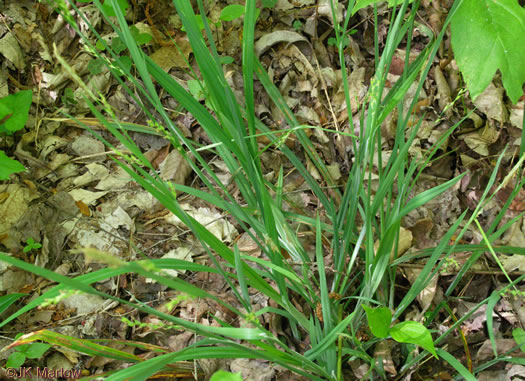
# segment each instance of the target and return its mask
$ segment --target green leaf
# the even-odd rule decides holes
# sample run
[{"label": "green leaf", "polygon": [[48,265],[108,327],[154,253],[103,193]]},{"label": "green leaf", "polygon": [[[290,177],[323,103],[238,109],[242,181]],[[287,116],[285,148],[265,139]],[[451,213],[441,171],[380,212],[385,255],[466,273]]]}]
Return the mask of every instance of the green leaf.
[{"label": "green leaf", "polygon": [[[376,3],[382,3],[385,1],[383,0],[357,0],[352,10],[352,15],[356,13],[359,10],[368,6],[372,5]],[[389,7],[390,7],[403,4],[404,0],[388,0],[388,3]],[[409,0],[410,3],[414,0]]]},{"label": "green leaf", "polygon": [[243,381],[242,378],[241,373],[232,373],[220,370],[216,372],[215,372],[210,379],[210,381]]},{"label": "green leaf", "polygon": [[379,338],[385,338],[389,336],[389,329],[391,322],[392,314],[389,308],[385,307],[373,308],[363,305],[365,311],[367,316],[369,327],[373,335]]},{"label": "green leaf", "polygon": [[428,329],[423,325],[417,322],[413,321],[406,321],[401,323],[397,324],[391,328],[389,332],[393,339],[401,343],[409,343],[418,345],[425,349],[437,358],[437,356],[433,341],[430,333]]},{"label": "green leaf", "polygon": [[101,73],[104,66],[104,63],[102,59],[98,58],[94,59],[93,59],[88,62],[87,68],[92,75],[100,74]]},{"label": "green leaf", "polygon": [[0,150],[0,180],[8,180],[10,174],[15,173],[21,172],[25,171],[25,167],[21,163],[6,156],[4,152]]},{"label": "green leaf", "polygon": [[[102,6],[103,10],[107,13],[107,15],[115,17],[116,15],[115,11],[112,5],[112,1],[110,0],[106,0]],[[115,0],[118,6],[124,15],[125,15],[127,10],[129,7],[127,0]]]},{"label": "green leaf", "polygon": [[525,353],[525,330],[524,330],[521,328],[517,328],[513,330],[512,334],[517,344],[521,346],[520,347],[521,351]]},{"label": "green leaf", "polygon": [[26,358],[25,354],[21,352],[15,351],[9,357],[7,362],[5,366],[7,368],[18,368],[23,365],[26,359]]},{"label": "green leaf", "polygon": [[230,4],[223,8],[220,14],[220,19],[223,21],[232,21],[239,18],[243,16],[245,12],[245,7],[241,5],[237,4]]},{"label": "green leaf", "polygon": [[[115,62],[120,62],[120,63],[125,71],[129,72],[130,68],[131,70],[132,62],[130,57],[126,55],[127,56],[122,56]],[[118,63],[117,64],[118,66]]]},{"label": "green leaf", "polygon": [[[61,100],[64,104],[71,105],[77,104],[77,102],[75,99],[74,92],[72,88],[68,87],[64,89],[64,92],[61,98]],[[88,70],[91,63],[95,61],[92,60],[88,62]]]},{"label": "green leaf", "polygon": [[32,90],[23,90],[13,94],[12,94],[0,99],[0,132],[12,133],[13,132],[22,129],[27,121],[30,106],[32,102]]},{"label": "green leaf", "polygon": [[503,84],[511,101],[515,104],[523,93],[522,86],[525,81],[525,30],[525,11],[516,0],[509,1],[485,0],[464,0],[459,6],[451,22],[451,41],[457,63],[464,76],[469,90],[473,99],[482,93],[492,80],[497,70],[501,72]]},{"label": "green leaf", "polygon": [[203,91],[201,82],[198,80],[188,80],[187,83],[188,89],[195,99],[199,101],[204,99],[205,96]]},{"label": "green leaf", "polygon": [[235,61],[233,57],[229,56],[223,56],[219,58],[219,62],[223,65],[230,64],[234,62]]},{"label": "green leaf", "polygon": [[273,8],[276,4],[278,0],[262,0],[262,3],[263,7],[269,8]]},{"label": "green leaf", "polygon": [[24,352],[27,358],[33,359],[41,357],[51,346],[51,345],[43,343],[34,343],[30,345],[29,345],[26,351]]},{"label": "green leaf", "polygon": [[137,43],[140,46],[144,45],[148,43],[153,39],[152,35],[151,35],[147,33],[141,33],[136,37]]},{"label": "green leaf", "polygon": [[[96,49],[101,50],[99,51],[103,51],[107,48],[106,47],[102,41],[103,40],[97,40],[96,44],[95,45]],[[107,45],[107,40],[106,43]]]},{"label": "green leaf", "polygon": [[[28,246],[24,247],[24,252],[30,251],[30,250],[34,249],[38,249],[42,247],[42,244],[39,243],[34,241],[32,238],[30,238],[26,241]],[[25,250],[28,249],[27,251]]]},{"label": "green leaf", "polygon": [[119,54],[128,48],[126,47],[125,43],[118,37],[114,37],[116,38],[113,38],[110,45],[111,47],[115,52],[115,53]]},{"label": "green leaf", "polygon": [[[194,17],[196,23],[200,31],[204,29],[204,23],[201,17],[201,15],[197,14],[195,14]],[[181,31],[186,31],[183,25],[181,28]],[[211,20],[208,18],[205,19],[208,21],[206,22],[211,23]]]},{"label": "green leaf", "polygon": [[150,42],[151,41],[153,37],[148,33],[141,33],[136,26],[131,26],[130,29],[131,33],[137,44],[137,45],[141,46],[146,44]]}]

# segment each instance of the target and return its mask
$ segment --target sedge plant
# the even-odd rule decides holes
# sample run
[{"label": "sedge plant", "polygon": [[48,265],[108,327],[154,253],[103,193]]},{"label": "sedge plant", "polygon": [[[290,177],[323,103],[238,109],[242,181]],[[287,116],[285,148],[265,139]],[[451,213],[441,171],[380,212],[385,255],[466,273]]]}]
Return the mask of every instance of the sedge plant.
[{"label": "sedge plant", "polygon": [[[122,51],[114,52],[76,5],[59,0],[52,2],[82,38],[85,48],[104,63],[117,81],[141,107],[158,133],[162,134],[186,160],[203,187],[199,189],[162,180],[115,116],[104,95],[92,92],[57,53],[57,59],[83,89],[92,113],[129,153],[123,152],[92,130],[113,152],[112,158],[138,183],[187,226],[207,252],[210,266],[173,259],[126,261],[104,254],[109,267],[72,279],[1,254],[0,259],[60,284],[3,321],[1,326],[47,300],[60,298],[61,292],[73,290],[95,294],[129,305],[142,312],[157,316],[168,325],[195,332],[199,339],[180,351],[163,353],[148,360],[126,357],[136,365],[110,374],[108,380],[145,379],[175,362],[205,358],[256,358],[270,361],[311,380],[342,380],[346,362],[357,359],[369,365],[369,376],[386,373],[372,351],[378,342],[393,338],[411,350],[401,369],[405,371],[429,354],[446,361],[467,379],[475,379],[472,372],[439,345],[466,317],[461,318],[446,334],[432,336],[430,329],[420,322],[404,320],[405,312],[439,271],[446,257],[465,248],[457,243],[491,197],[487,192],[494,183],[503,155],[499,160],[478,208],[471,214],[461,213],[436,248],[420,253],[427,261],[416,282],[412,284],[400,302],[394,303],[396,269],[405,259],[397,254],[400,230],[403,217],[457,184],[462,175],[415,195],[415,187],[418,177],[456,126],[447,131],[422,160],[411,158],[409,151],[422,121],[410,122],[417,99],[456,7],[452,8],[440,34],[433,36],[415,60],[409,60],[411,39],[418,5],[404,1],[400,7],[392,9],[387,37],[381,53],[377,39],[377,7],[376,12],[376,53],[375,72],[361,108],[359,125],[349,128],[359,134],[350,136],[354,157],[346,180],[342,185],[335,181],[305,130],[317,127],[300,125],[254,52],[254,34],[257,11],[254,0],[246,0],[242,41],[242,72],[244,83],[244,105],[240,104],[227,82],[202,0],[197,0],[197,15],[189,0],[173,0],[201,74],[194,79],[200,82],[206,102],[205,106],[149,58],[139,46],[116,0],[92,1],[126,47],[132,66],[122,63]],[[230,324],[212,316],[217,326],[200,324],[161,312],[139,301],[130,301],[98,291],[91,284],[124,273],[139,274],[190,297],[212,299],[237,316],[237,323]],[[228,246],[182,209],[177,199],[179,194],[188,194],[200,199],[229,215],[241,230],[248,233],[264,255],[261,259],[243,254],[236,245]],[[284,205],[292,202],[285,191],[283,167],[274,182],[267,180],[261,162],[261,155],[266,148],[280,152],[300,174],[319,204],[318,213],[287,211]],[[234,305],[184,280],[167,276],[164,269],[174,269],[221,274],[238,302]],[[186,112],[191,113],[212,143],[203,147],[185,137],[165,109],[159,95],[160,91],[173,97]],[[255,116],[254,75],[283,115],[288,127],[275,133]],[[354,1],[349,1],[344,20],[333,25],[342,73],[347,109],[351,108],[344,52]],[[294,349],[287,338],[275,335],[262,322],[262,316],[279,315],[296,341],[308,340],[309,346],[304,352]],[[396,49],[405,43],[407,57],[403,75],[385,95],[388,70]],[[381,125],[393,111],[398,114],[392,154],[383,162]],[[237,195],[215,173],[206,160],[207,153],[219,156],[230,171]],[[297,234],[300,227],[310,230],[315,238],[315,252],[309,252]],[[256,310],[249,296],[255,291],[272,301],[271,306]],[[484,233],[491,244],[504,233],[497,220]],[[78,26],[77,18],[81,18],[105,53],[96,47]],[[283,143],[283,138],[293,135],[300,145],[303,157]],[[406,93],[415,82],[417,90],[410,107],[403,109]],[[322,180],[316,180],[305,164],[305,159],[312,163]],[[479,257],[486,245],[468,247]],[[270,145],[261,146],[256,138],[263,135],[269,139]],[[328,254],[332,257],[331,268],[325,268]],[[457,280],[446,292],[450,296],[457,285]],[[377,174],[377,186],[372,186],[372,173]],[[518,180],[514,195],[524,183]],[[331,1],[334,21],[336,3]],[[475,260],[464,265],[466,272]],[[108,4],[112,6],[113,14],[108,14]],[[41,334],[32,338],[51,337]]]}]

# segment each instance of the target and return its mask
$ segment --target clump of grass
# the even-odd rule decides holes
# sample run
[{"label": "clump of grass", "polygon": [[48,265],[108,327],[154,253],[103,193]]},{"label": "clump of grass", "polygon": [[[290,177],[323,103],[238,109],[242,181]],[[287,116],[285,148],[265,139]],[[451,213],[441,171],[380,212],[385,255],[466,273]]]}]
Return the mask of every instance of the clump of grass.
[{"label": "clump of grass", "polygon": [[[59,60],[83,88],[92,113],[130,153],[121,153],[108,141],[93,131],[116,154],[113,158],[126,172],[187,226],[206,250],[212,265],[206,266],[175,259],[129,261],[106,257],[114,266],[72,279],[1,254],[0,259],[60,284],[5,320],[2,325],[48,299],[60,297],[60,292],[71,289],[94,294],[120,302],[199,335],[199,340],[178,352],[166,353],[146,361],[135,359],[137,364],[113,374],[108,380],[145,379],[174,362],[204,358],[263,358],[313,380],[341,380],[345,361],[358,359],[369,365],[369,374],[385,375],[385,371],[371,353],[380,338],[371,337],[365,340],[362,334],[369,326],[363,306],[383,306],[392,311],[391,320],[402,319],[406,310],[440,270],[445,258],[455,251],[467,249],[456,244],[490,199],[488,191],[495,182],[500,158],[477,208],[472,214],[461,213],[436,247],[425,251],[426,263],[417,280],[398,303],[394,303],[396,266],[404,260],[397,252],[401,223],[404,216],[458,183],[462,175],[415,195],[414,190],[418,177],[453,129],[446,132],[423,160],[412,159],[408,153],[422,120],[409,128],[409,119],[455,8],[451,10],[441,33],[433,38],[413,62],[409,64],[410,44],[406,47],[407,61],[403,75],[384,97],[387,75],[395,50],[404,41],[410,42],[417,8],[405,1],[399,9],[393,9],[384,49],[376,58],[376,71],[361,110],[359,137],[351,136],[354,159],[344,186],[337,186],[308,136],[254,54],[255,1],[247,1],[245,6],[242,51],[242,71],[244,82],[244,108],[239,105],[225,78],[202,0],[196,1],[204,28],[202,32],[189,0],[174,0],[175,6],[184,26],[200,71],[200,80],[208,108],[200,103],[175,80],[151,60],[139,47],[116,1],[107,0],[117,16],[110,16],[105,7],[95,0],[95,5],[126,46],[133,65],[130,69],[101,37],[73,2],[70,6],[104,47],[108,56],[103,56],[80,30],[75,20],[63,3],[54,2],[84,41],[86,48],[104,62],[120,84],[139,105],[155,127],[187,161],[206,191],[162,180],[115,116],[103,94],[94,94],[58,55]],[[91,284],[123,273],[137,273],[194,298],[210,298],[235,314],[244,325],[234,327],[215,317],[218,327],[195,323],[160,312],[140,302],[131,302],[96,290]],[[255,259],[241,253],[236,245],[229,247],[183,210],[176,199],[179,193],[186,193],[203,200],[228,214],[258,245],[265,259]],[[262,151],[269,148],[280,151],[301,175],[318,202],[323,215],[284,211],[283,205],[289,201],[284,189],[283,167],[274,183],[265,180],[260,158]],[[289,127],[284,136],[294,135],[308,159],[322,176],[322,181],[315,180],[300,157],[283,143],[283,135],[275,133],[255,117],[254,74],[280,111]],[[198,271],[220,274],[229,285],[239,304],[233,305],[183,280],[166,276],[163,269]],[[167,113],[159,97],[160,90],[170,95],[195,118],[213,144],[202,148],[184,136]],[[285,339],[270,332],[260,321],[263,314],[279,314],[287,323],[295,340],[309,342],[309,348],[303,353],[293,350]],[[342,70],[347,109],[351,111],[344,56],[344,43],[354,2],[350,0],[343,25],[336,24],[334,32]],[[381,124],[395,109],[399,113],[391,157],[382,165]],[[446,333],[433,336],[438,357],[448,362],[467,379],[474,379],[472,373],[438,344],[472,314],[475,309],[454,324]],[[209,165],[202,152],[210,152],[222,159],[230,172],[240,196],[234,196]],[[315,253],[309,253],[295,232],[298,225],[308,226],[315,236]],[[410,346],[412,353],[404,358],[402,369],[406,371],[429,353]],[[256,310],[249,296],[254,289],[272,301],[274,306]],[[484,233],[491,245],[503,232],[495,221]],[[417,90],[409,109],[403,109],[402,105],[409,87],[417,82]],[[445,294],[451,295],[465,271],[473,264],[473,260],[467,263]],[[330,271],[325,267],[326,247],[326,241],[334,262]],[[369,186],[374,163],[378,163],[376,189]],[[259,145],[256,138],[262,134],[272,143],[265,147]],[[468,247],[478,257],[484,251],[484,245]],[[294,299],[304,304],[302,310],[296,307]],[[523,179],[515,188],[523,186]],[[454,234],[456,243],[450,244]]]}]

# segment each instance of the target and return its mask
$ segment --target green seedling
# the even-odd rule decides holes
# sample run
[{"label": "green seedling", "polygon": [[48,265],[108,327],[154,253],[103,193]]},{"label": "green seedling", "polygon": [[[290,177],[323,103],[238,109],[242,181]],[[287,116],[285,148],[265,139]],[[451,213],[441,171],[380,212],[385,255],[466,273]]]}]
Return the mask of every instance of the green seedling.
[{"label": "green seedling", "polygon": [[405,321],[391,326],[392,314],[389,308],[385,307],[373,308],[363,305],[367,318],[370,330],[374,336],[384,339],[390,336],[396,341],[400,343],[406,343],[418,345],[425,349],[437,358],[437,354],[434,345],[430,332],[425,326],[420,323],[413,321]]},{"label": "green seedling", "polygon": [[39,243],[34,241],[33,238],[28,238],[26,241],[26,245],[23,249],[23,253],[27,253],[32,250],[40,249],[42,246],[43,245]]},{"label": "green seedling", "polygon": [[[24,90],[17,93],[9,95],[3,98],[0,98],[0,133],[10,135],[24,127],[27,121],[30,107],[32,100],[32,90]],[[8,157],[4,152],[0,150],[0,180],[8,180],[10,174],[25,171],[25,167],[19,162]]]},{"label": "green seedling", "polygon": [[299,20],[294,20],[293,25],[292,23],[293,28],[297,31],[300,31],[303,25],[303,23]]},{"label": "green seedling", "polygon": [[[337,42],[336,38],[332,37],[330,37],[329,39],[328,37],[327,44],[330,46],[337,46]],[[345,48],[349,45],[350,41],[348,37],[346,36],[344,37],[343,46],[341,47]]]},{"label": "green seedling", "polygon": [[[42,357],[47,350],[52,346],[44,343],[32,343],[30,344],[22,344],[15,347],[15,351],[8,357],[8,360],[5,366],[7,368],[18,368],[24,364],[27,359],[36,359]],[[18,334],[14,339],[18,339],[23,334]]]},{"label": "green seedling", "polygon": [[[68,105],[73,105],[77,104],[77,101],[75,100],[74,93],[73,89],[71,87],[67,87],[64,91],[64,93],[61,98],[62,103]],[[94,61],[90,61],[90,63],[92,62]],[[89,68],[89,63],[88,66]]]}]

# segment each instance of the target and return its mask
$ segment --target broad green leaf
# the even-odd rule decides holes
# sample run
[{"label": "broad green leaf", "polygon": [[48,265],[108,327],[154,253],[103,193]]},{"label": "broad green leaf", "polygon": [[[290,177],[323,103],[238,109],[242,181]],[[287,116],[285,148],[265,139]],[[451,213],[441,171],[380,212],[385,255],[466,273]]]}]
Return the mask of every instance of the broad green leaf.
[{"label": "broad green leaf", "polygon": [[221,370],[220,370],[216,372],[215,372],[210,379],[210,381],[243,381],[242,378],[241,373],[232,373]]},{"label": "broad green leaf", "polygon": [[413,321],[407,321],[397,324],[391,328],[389,332],[393,339],[399,342],[404,343],[409,343],[418,345],[425,349],[437,358],[437,356],[433,341],[430,333],[427,328],[423,325],[417,322]]},{"label": "broad green leaf", "polygon": [[199,101],[204,99],[205,95],[203,91],[202,83],[198,80],[188,80],[187,83],[188,89],[195,99]]},{"label": "broad green leaf", "polygon": [[525,9],[515,0],[464,0],[458,7],[457,11],[451,21],[451,41],[457,63],[464,76],[469,90],[473,99],[482,93],[492,80],[497,70],[501,72],[503,84],[511,101],[515,104],[523,93],[522,86],[525,81],[525,21]]},{"label": "broad green leaf", "polygon": [[[102,41],[103,40],[98,40],[95,45],[96,49],[101,50],[99,51],[103,51],[107,48],[106,47]],[[109,42],[105,41],[107,45],[107,43]]]},{"label": "broad green leaf", "polygon": [[233,57],[229,56],[223,56],[219,58],[219,62],[224,65],[233,63],[235,61]]},{"label": "broad green leaf", "polygon": [[127,48],[124,42],[118,37],[114,37],[116,38],[113,38],[110,45],[114,52],[118,54],[119,54],[125,50],[127,49]]},{"label": "broad green leaf", "polygon": [[0,150],[0,180],[8,180],[10,174],[25,171],[25,167],[21,163],[6,156],[4,152]]},{"label": "broad green leaf", "polygon": [[116,61],[120,63],[124,69],[125,70],[129,71],[130,70],[132,65],[132,61],[130,57],[126,55],[122,56]]},{"label": "broad green leaf", "polygon": [[[111,16],[115,17],[116,15],[115,11],[111,3],[113,3],[111,1],[107,0],[106,0],[102,6],[103,10],[110,16]],[[116,2],[118,6],[123,14],[126,14],[126,12],[129,7],[127,0],[116,0]]]},{"label": "broad green leaf", "polygon": [[[197,23],[199,30],[203,30],[204,28],[204,23],[201,17],[201,15],[197,14],[195,14],[194,17],[194,21]],[[181,31],[186,31],[185,27],[183,25],[181,28]],[[211,24],[211,20],[208,18],[206,18],[207,22],[210,24]]]},{"label": "broad green leaf", "polygon": [[140,46],[148,43],[152,40],[153,36],[148,33],[141,33],[139,29],[135,26],[130,26],[130,31],[138,46],[139,45]]},{"label": "broad green leaf", "polygon": [[[378,3],[382,3],[386,0],[357,0],[352,11],[352,14],[354,14],[359,10],[373,4]],[[388,3],[389,7],[390,7],[403,4],[403,0],[388,0]],[[414,0],[409,0],[410,3]]]},{"label": "broad green leaf", "polygon": [[16,93],[12,94],[0,99],[0,132],[11,133],[22,129],[27,121],[30,106],[32,102],[32,90],[23,90]]},{"label": "broad green leaf", "polygon": [[26,357],[24,353],[18,352],[13,352],[9,357],[7,362],[5,366],[7,368],[18,368],[23,365],[26,359]]},{"label": "broad green leaf", "polygon": [[369,327],[373,335],[379,338],[385,338],[389,336],[389,329],[391,322],[392,314],[389,308],[385,307],[373,308],[363,305],[363,309],[365,310],[367,316],[368,322]]},{"label": "broad green leaf", "polygon": [[34,343],[30,345],[29,345],[27,349],[24,352],[27,358],[33,359],[41,357],[51,346],[51,345],[43,343]]},{"label": "broad green leaf", "polygon": [[525,354],[525,330],[524,330],[521,328],[515,328],[512,333],[514,338],[514,339],[519,346],[520,344],[520,348]]},{"label": "broad green leaf", "polygon": [[[241,5],[236,4],[232,4],[227,6],[221,11],[220,17],[219,17],[221,21],[232,21],[239,18],[243,16],[245,12],[245,7]],[[256,7],[255,15],[255,19],[257,19],[259,15],[261,9],[257,8]]]},{"label": "broad green leaf", "polygon": [[220,19],[223,21],[232,21],[244,15],[245,10],[244,6],[237,4],[230,4],[223,8],[220,14]]},{"label": "broad green leaf", "polygon": [[263,7],[269,8],[273,8],[276,4],[278,0],[262,0],[262,3]]}]

